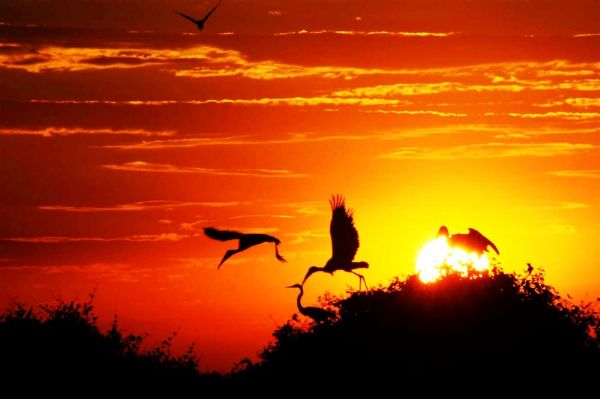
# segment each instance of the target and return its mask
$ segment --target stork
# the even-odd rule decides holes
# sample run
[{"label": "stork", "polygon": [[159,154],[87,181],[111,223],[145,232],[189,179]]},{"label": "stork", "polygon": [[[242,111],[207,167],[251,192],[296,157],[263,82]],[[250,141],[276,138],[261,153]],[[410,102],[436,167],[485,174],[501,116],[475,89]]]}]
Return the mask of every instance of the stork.
[{"label": "stork", "polygon": [[303,285],[299,284],[295,284],[285,288],[297,288],[300,290],[299,294],[297,298],[297,305],[299,312],[303,315],[312,319],[317,323],[321,323],[335,317],[335,313],[331,311],[324,309],[316,307],[304,307],[301,302],[301,299],[304,293],[303,289]]},{"label": "stork", "polygon": [[464,249],[473,251],[480,255],[485,251],[487,251],[488,246],[492,248],[499,255],[499,251],[495,245],[486,237],[474,228],[469,228],[469,233],[465,234],[457,234],[449,235],[449,232],[446,226],[441,226],[437,235],[439,237],[443,236],[447,238],[449,243],[453,247],[459,247]]},{"label": "stork", "polygon": [[268,242],[273,242],[275,245],[275,258],[281,262],[286,262],[285,258],[280,255],[278,251],[278,246],[282,243],[279,239],[273,236],[265,234],[250,234],[227,230],[220,230],[210,227],[204,228],[204,233],[209,237],[216,240],[223,241],[233,240],[235,239],[239,240],[238,247],[237,249],[232,249],[227,251],[218,266],[218,270],[228,258],[253,246]]},{"label": "stork", "polygon": [[355,269],[369,268],[369,264],[363,261],[357,262],[353,261],[356,253],[359,247],[359,238],[358,233],[354,225],[352,210],[346,208],[344,198],[338,195],[331,198],[330,203],[332,211],[332,218],[330,224],[330,233],[332,245],[332,256],[323,267],[315,266],[310,267],[302,282],[302,286],[308,278],[315,272],[325,272],[331,274],[338,270],[342,270],[354,274],[359,277],[359,291],[362,287],[363,281],[366,289],[368,289],[364,276],[356,272]]}]

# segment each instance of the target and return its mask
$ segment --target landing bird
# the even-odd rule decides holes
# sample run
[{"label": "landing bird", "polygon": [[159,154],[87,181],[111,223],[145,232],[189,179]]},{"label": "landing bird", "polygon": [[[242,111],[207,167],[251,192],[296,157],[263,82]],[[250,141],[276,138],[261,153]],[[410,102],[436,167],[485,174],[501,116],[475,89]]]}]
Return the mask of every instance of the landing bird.
[{"label": "landing bird", "polygon": [[331,318],[335,317],[335,313],[321,308],[315,307],[306,307],[302,306],[301,301],[304,292],[302,284],[294,284],[285,288],[299,288],[300,292],[297,298],[297,305],[298,309],[301,314],[310,318],[319,323],[323,322]]},{"label": "landing bird", "polygon": [[195,24],[200,31],[202,31],[206,22],[211,15],[217,8],[220,4],[222,0],[218,0],[220,1],[204,16],[204,18],[198,20],[180,12],[174,10],[172,11]]},{"label": "landing bird", "polygon": [[278,247],[281,243],[280,240],[273,236],[265,234],[247,234],[235,231],[225,230],[220,230],[210,227],[204,229],[204,233],[209,237],[216,240],[223,241],[233,240],[235,239],[239,240],[238,248],[227,251],[218,266],[218,268],[230,257],[251,247],[262,243],[269,242],[275,243],[275,257],[281,262],[286,262],[285,258],[280,255],[278,251]]},{"label": "landing bird", "polygon": [[455,234],[450,236],[446,226],[441,226],[437,235],[439,237],[446,236],[451,246],[456,247],[460,247],[465,249],[474,251],[480,256],[485,250],[486,252],[489,245],[498,255],[499,251],[497,248],[489,239],[473,228],[469,228],[469,234]]},{"label": "landing bird", "polygon": [[341,196],[334,196],[330,201],[332,212],[332,217],[330,225],[330,233],[332,244],[332,256],[323,267],[314,266],[310,267],[302,282],[302,285],[314,272],[326,272],[332,275],[334,271],[341,270],[354,274],[359,277],[359,291],[362,287],[363,281],[366,289],[368,289],[364,276],[354,271],[356,269],[369,267],[368,262],[352,262],[359,247],[359,238],[358,233],[354,225],[352,210],[345,208],[345,199]]}]

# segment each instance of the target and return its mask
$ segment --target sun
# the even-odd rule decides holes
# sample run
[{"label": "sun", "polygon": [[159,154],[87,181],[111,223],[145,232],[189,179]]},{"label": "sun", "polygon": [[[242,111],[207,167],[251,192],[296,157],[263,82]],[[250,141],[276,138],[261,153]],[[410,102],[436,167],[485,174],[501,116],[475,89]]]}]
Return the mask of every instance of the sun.
[{"label": "sun", "polygon": [[442,236],[435,239],[426,244],[420,252],[417,258],[416,269],[420,279],[426,283],[431,283],[450,273],[458,273],[466,277],[471,271],[482,272],[490,269],[490,263],[488,257],[485,253],[479,255],[475,253],[468,252],[461,248],[453,247],[449,244],[447,238]]}]

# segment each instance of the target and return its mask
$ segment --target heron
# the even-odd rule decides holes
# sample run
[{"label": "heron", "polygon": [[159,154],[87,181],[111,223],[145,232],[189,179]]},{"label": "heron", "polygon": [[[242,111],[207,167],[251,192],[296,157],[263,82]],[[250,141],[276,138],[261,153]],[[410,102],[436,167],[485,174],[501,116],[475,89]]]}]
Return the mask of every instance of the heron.
[{"label": "heron", "polygon": [[227,251],[218,266],[218,270],[228,258],[253,246],[268,242],[273,242],[275,245],[275,258],[281,262],[286,262],[285,258],[279,254],[278,247],[281,243],[279,239],[273,236],[266,234],[252,234],[229,230],[220,230],[212,227],[204,228],[204,233],[210,238],[221,241],[235,240],[235,239],[239,240],[238,247],[237,249],[232,249]]},{"label": "heron", "polygon": [[447,238],[452,247],[460,247],[469,250],[475,251],[478,255],[482,255],[485,250],[486,252],[489,246],[499,255],[499,251],[495,244],[474,228],[468,228],[469,233],[465,234],[459,234],[449,235],[449,232],[446,226],[441,226],[437,235],[439,237],[443,236]]},{"label": "heron", "polygon": [[333,275],[333,271],[342,270],[354,274],[359,277],[359,291],[362,287],[363,281],[366,289],[368,289],[364,276],[356,272],[355,269],[369,268],[369,264],[363,261],[357,262],[353,261],[356,253],[359,247],[359,238],[358,233],[354,225],[352,209],[346,209],[344,197],[338,195],[331,198],[330,203],[332,211],[332,218],[330,224],[330,233],[332,245],[332,256],[323,267],[314,266],[310,267],[303,280],[302,285],[314,272],[325,272]]},{"label": "heron", "polygon": [[297,305],[299,312],[303,315],[312,319],[317,323],[321,323],[335,317],[335,313],[331,311],[322,308],[314,307],[304,307],[301,303],[301,299],[304,293],[302,284],[295,284],[285,288],[297,288],[300,290],[299,294],[297,298]]},{"label": "heron", "polygon": [[208,19],[221,3],[221,0],[219,0],[219,1],[202,19],[198,19],[198,20],[185,14],[175,10],[173,10],[173,12],[190,21],[196,25],[198,29],[198,30],[202,31],[206,22]]}]

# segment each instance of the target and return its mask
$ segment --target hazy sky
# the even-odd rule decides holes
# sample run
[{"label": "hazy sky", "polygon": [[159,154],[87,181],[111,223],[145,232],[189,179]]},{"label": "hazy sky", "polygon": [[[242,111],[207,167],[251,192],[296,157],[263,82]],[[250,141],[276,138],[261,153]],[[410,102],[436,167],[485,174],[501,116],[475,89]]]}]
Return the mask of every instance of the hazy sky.
[{"label": "hazy sky", "polygon": [[[108,325],[116,312],[127,330],[148,333],[157,341],[178,328],[181,347],[195,340],[203,368],[227,369],[244,356],[253,357],[269,340],[271,331],[295,311],[296,291],[283,288],[301,280],[309,265],[324,265],[330,254],[328,197],[343,193],[353,209],[362,244],[356,258],[371,263],[366,279],[371,286],[414,272],[415,256],[443,223],[456,233],[473,226],[488,236],[501,250],[500,263],[507,271],[525,270],[527,261],[546,270],[549,283],[578,298],[591,300],[600,294],[600,96],[600,1],[292,1],[224,0],[201,33],[170,9],[201,16],[217,2],[202,1],[0,0],[0,305],[18,299],[31,304],[60,298],[83,298],[97,287],[96,301],[102,321]],[[219,272],[215,267],[226,250],[236,245],[207,240],[200,232],[205,225],[278,235],[289,264],[277,263],[271,246],[261,245],[231,258]],[[340,293],[358,283],[356,277],[316,275],[307,283],[305,304],[314,304],[325,291]]]}]

